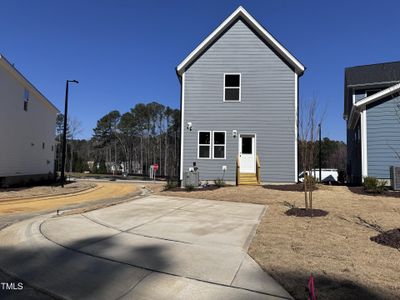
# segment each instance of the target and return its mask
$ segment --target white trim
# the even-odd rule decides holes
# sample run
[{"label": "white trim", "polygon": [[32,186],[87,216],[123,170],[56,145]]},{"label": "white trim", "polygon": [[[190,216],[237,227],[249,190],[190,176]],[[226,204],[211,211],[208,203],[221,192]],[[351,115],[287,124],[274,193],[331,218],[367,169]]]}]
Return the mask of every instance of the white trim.
[{"label": "white trim", "polygon": [[[227,136],[227,132],[225,131],[213,131],[212,134],[212,159],[221,160],[227,159],[226,158],[226,154]],[[214,149],[215,146],[224,146],[224,157],[222,158],[218,158],[214,157],[215,152]],[[224,133],[224,144],[215,144],[215,140],[214,135],[216,133]]]},{"label": "white trim", "polygon": [[362,180],[364,180],[364,177],[368,176],[368,165],[367,144],[367,110],[363,109],[360,114],[361,114],[361,125],[360,123],[361,129],[361,158],[362,168],[361,166],[362,172]]},{"label": "white trim", "polygon": [[347,128],[354,128],[354,127],[357,123],[358,119],[360,115],[360,109],[356,106],[352,106],[351,113],[350,111],[350,116],[347,121]]},{"label": "white trim", "polygon": [[295,150],[295,182],[299,181],[298,180],[298,76],[296,72],[295,74],[295,125]]},{"label": "white trim", "polygon": [[185,127],[184,120],[184,116],[185,92],[185,74],[186,73],[182,74],[182,81],[181,90],[182,88],[181,95],[181,139],[180,143],[181,141],[180,166],[180,180],[183,180],[183,167],[184,147],[184,133]]},{"label": "white trim", "polygon": [[[212,155],[211,153],[212,149],[212,140],[213,136],[212,135],[212,131],[206,130],[199,130],[197,136],[197,159],[211,159]],[[210,144],[200,144],[199,142],[199,138],[200,132],[208,132],[210,135]],[[209,156],[207,157],[199,157],[200,151],[199,152],[200,146],[209,146],[210,148],[209,152]]]},{"label": "white trim", "polygon": [[24,88],[28,88],[28,90],[31,90],[41,101],[45,103],[51,108],[57,112],[55,113],[60,113],[59,109],[49,100],[26,78],[23,74],[14,67],[14,65],[9,62],[4,56],[0,54],[0,65],[3,65],[4,69],[10,73],[12,75],[24,85]]},{"label": "white trim", "polygon": [[359,101],[356,104],[355,102],[355,106],[359,107],[367,105],[379,100],[383,98],[396,92],[400,91],[400,83],[399,83],[380,91]]},{"label": "white trim", "polygon": [[241,17],[248,22],[251,27],[259,34],[279,53],[293,66],[297,73],[302,74],[306,68],[266,30],[241,6],[240,6],[222,23],[204,40],[178,65],[177,70],[178,74],[182,75],[185,70],[185,67],[197,58],[197,55],[209,46],[217,39],[218,35],[222,32],[234,22],[237,18]]},{"label": "white trim", "polygon": [[359,117],[359,112],[365,109],[367,105],[371,104],[396,92],[400,92],[400,83],[399,83],[392,86],[374,94],[370,96],[366,97],[359,101],[354,103],[351,110],[350,115],[348,119],[347,126],[349,128],[353,128],[356,124]]},{"label": "white trim", "polygon": [[[233,102],[233,103],[237,102],[241,102],[241,73],[224,73],[223,77],[223,102]],[[239,85],[238,90],[239,88],[239,100],[225,100],[225,89],[228,88],[238,88],[236,87],[226,87],[225,85],[226,75],[239,75]]]}]

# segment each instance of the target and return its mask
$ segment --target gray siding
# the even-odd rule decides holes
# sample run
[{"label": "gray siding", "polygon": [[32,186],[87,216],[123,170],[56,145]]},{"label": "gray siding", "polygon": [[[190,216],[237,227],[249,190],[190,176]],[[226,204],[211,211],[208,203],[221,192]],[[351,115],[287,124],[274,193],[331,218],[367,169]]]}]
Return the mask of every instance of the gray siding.
[{"label": "gray siding", "polygon": [[[366,94],[365,96],[365,90],[358,90],[354,92],[354,98],[355,102],[357,102],[364,98],[365,98]],[[352,102],[351,105],[352,107]]]},{"label": "gray siding", "polygon": [[[231,130],[237,130],[238,134],[243,133],[256,133],[256,147],[261,163],[261,176],[263,182],[293,182],[297,180],[295,168],[295,144],[297,140],[295,134],[295,72],[284,62],[240,20],[239,20],[187,69],[185,74],[184,139],[183,169],[185,173],[194,161],[199,168],[201,179],[211,180],[222,176],[222,166],[227,165],[227,171],[224,179],[234,181],[239,138],[233,138]],[[201,130],[227,131],[226,159],[197,159],[197,134]],[[236,103],[223,102],[223,91],[224,73],[241,73],[241,103]],[[193,126],[192,131],[186,130],[186,122],[192,122]]]},{"label": "gray siding", "polygon": [[400,97],[394,98],[389,96],[388,98],[378,102],[371,106],[367,107],[367,145],[368,167],[368,175],[377,177],[378,178],[390,178],[389,169],[390,165],[395,165],[400,166],[400,160],[396,156],[393,149],[394,149],[400,153],[400,116],[397,116],[396,111],[396,103],[400,103]]}]

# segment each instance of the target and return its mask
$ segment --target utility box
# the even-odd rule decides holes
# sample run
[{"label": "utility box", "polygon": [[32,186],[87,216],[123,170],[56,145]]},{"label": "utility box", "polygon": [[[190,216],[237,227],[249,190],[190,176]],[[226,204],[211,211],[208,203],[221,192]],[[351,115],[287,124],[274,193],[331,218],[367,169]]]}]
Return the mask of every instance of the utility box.
[{"label": "utility box", "polygon": [[390,173],[391,185],[393,189],[394,190],[399,191],[400,189],[400,167],[392,166],[390,168]]},{"label": "utility box", "polygon": [[199,179],[199,172],[197,171],[192,171],[188,172],[184,172],[183,181],[183,187],[190,186],[198,187],[200,182]]}]

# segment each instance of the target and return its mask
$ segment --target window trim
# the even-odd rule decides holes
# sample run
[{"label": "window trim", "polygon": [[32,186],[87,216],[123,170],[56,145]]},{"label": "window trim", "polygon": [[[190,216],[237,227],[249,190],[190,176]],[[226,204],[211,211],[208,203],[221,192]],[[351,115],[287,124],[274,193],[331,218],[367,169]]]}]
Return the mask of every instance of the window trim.
[{"label": "window trim", "polygon": [[[223,102],[227,102],[236,103],[241,102],[241,73],[224,73],[223,76]],[[225,92],[226,88],[238,88],[239,90],[239,100],[226,100],[225,97]],[[239,87],[226,87],[225,84],[226,79],[226,75],[239,75]]]},{"label": "window trim", "polygon": [[[222,160],[226,159],[226,154],[227,136],[226,131],[213,131],[212,136],[212,159]],[[217,146],[224,146],[224,157],[215,157],[214,154],[215,154],[214,147]],[[215,133],[224,133],[224,144],[215,144]]]},{"label": "window trim", "polygon": [[[212,155],[211,153],[212,149],[212,137],[213,139],[212,131],[206,130],[199,130],[197,136],[197,159],[211,159]],[[211,134],[210,135],[210,143],[208,144],[200,144],[200,140],[199,139],[200,135],[200,131],[202,134],[203,132]],[[209,156],[207,157],[200,157],[200,146],[208,146],[210,147]]]}]

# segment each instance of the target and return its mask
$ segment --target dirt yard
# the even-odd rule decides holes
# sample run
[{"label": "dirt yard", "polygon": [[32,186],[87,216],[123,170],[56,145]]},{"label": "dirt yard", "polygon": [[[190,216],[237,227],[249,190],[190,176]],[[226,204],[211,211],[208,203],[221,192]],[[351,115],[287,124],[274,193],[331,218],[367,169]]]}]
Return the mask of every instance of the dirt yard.
[{"label": "dirt yard", "polygon": [[48,185],[27,187],[13,188],[0,188],[0,201],[5,200],[21,199],[25,198],[40,197],[47,196],[62,195],[76,193],[80,192],[96,187],[96,183],[87,182],[74,182],[66,184],[63,189],[61,186],[55,185]]},{"label": "dirt yard", "polygon": [[197,198],[267,204],[268,207],[250,247],[249,254],[270,274],[279,282],[297,299],[306,299],[305,288],[311,272],[314,276],[318,299],[400,299],[400,250],[377,244],[369,239],[380,234],[375,228],[386,230],[400,228],[400,197],[376,196],[363,194],[361,188],[351,188],[339,186],[321,186],[314,194],[314,208],[323,209],[329,213],[323,217],[305,218],[293,216],[288,216],[284,213],[290,209],[288,203],[301,208],[304,204],[304,194],[294,186],[244,187],[227,187],[202,191],[198,190],[190,192],[182,191],[167,191],[160,194]]},{"label": "dirt yard", "polygon": [[103,182],[75,182],[77,183],[67,184],[64,189],[60,187],[44,186],[34,187],[28,188],[0,190],[0,215],[16,213],[31,212],[39,211],[56,210],[66,206],[71,205],[97,201],[105,199],[109,199],[118,198],[131,195],[140,189],[140,185],[129,183]]}]

